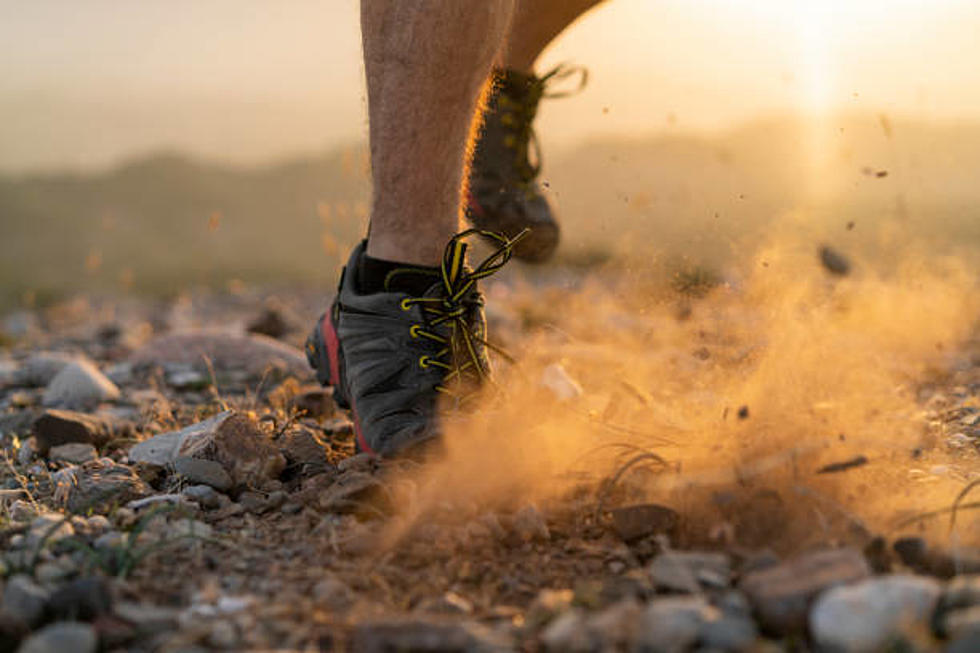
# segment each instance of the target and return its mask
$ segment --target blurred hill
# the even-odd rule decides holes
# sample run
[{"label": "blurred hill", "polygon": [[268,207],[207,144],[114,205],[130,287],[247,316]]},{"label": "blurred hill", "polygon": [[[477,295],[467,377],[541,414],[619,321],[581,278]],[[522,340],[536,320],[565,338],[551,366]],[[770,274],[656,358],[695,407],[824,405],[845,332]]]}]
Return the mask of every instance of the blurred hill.
[{"label": "blurred hill", "polygon": [[[717,134],[681,133],[589,142],[564,153],[550,152],[542,180],[562,211],[567,239],[561,255],[569,262],[603,259],[620,252],[725,264],[760,242],[775,225],[803,230],[817,241],[866,238],[864,244],[900,248],[910,238],[927,240],[939,247],[976,250],[980,239],[980,186],[975,182],[980,163],[980,124],[936,125],[862,115],[841,117],[818,126],[798,120],[773,118]],[[347,248],[364,233],[369,186],[365,148],[351,147],[259,168],[238,168],[165,154],[136,159],[99,174],[53,174],[0,178],[0,302],[16,301],[27,290],[41,297],[82,288],[172,293],[189,284],[223,284],[235,278],[247,282],[303,282],[328,285]],[[893,234],[883,246],[882,234]]]}]

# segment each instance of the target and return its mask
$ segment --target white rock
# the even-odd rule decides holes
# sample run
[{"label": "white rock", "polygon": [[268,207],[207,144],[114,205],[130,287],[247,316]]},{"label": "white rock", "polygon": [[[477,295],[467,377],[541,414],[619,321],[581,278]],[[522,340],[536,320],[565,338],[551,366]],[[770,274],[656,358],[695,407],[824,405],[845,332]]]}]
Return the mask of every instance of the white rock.
[{"label": "white rock", "polygon": [[556,363],[547,366],[542,372],[540,383],[552,392],[557,399],[561,401],[567,401],[578,397],[583,394],[583,390],[576,380],[570,376],[563,366]]},{"label": "white rock", "polygon": [[162,466],[174,463],[179,455],[182,446],[186,441],[205,436],[213,431],[226,419],[234,413],[230,411],[225,411],[201,422],[192,424],[178,431],[168,432],[154,436],[132,447],[129,453],[129,459],[133,462],[140,462]]},{"label": "white rock", "polygon": [[924,576],[904,575],[889,575],[868,579],[853,585],[836,587],[825,592],[815,602],[809,617],[810,629],[815,642],[822,648],[847,651],[875,651],[885,646],[891,638],[911,628],[924,628],[940,596],[942,586],[935,580]]},{"label": "white rock", "polygon": [[119,399],[120,390],[91,363],[86,361],[75,361],[64,367],[49,383],[43,395],[42,404],[49,407],[63,407],[80,410],[90,409],[105,401]]},{"label": "white rock", "polygon": [[59,372],[60,372],[69,364],[83,359],[79,357],[59,352],[42,352],[30,356],[24,361],[15,374],[14,381],[17,385],[40,387],[47,386]]}]

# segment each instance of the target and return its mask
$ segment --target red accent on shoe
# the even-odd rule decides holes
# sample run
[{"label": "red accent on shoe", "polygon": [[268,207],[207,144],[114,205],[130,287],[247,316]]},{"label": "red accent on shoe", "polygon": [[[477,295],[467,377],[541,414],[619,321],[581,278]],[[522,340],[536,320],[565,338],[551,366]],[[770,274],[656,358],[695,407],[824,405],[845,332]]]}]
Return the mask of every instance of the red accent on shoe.
[{"label": "red accent on shoe", "polygon": [[372,455],[376,455],[376,453],[368,444],[363,434],[363,433],[359,417],[357,413],[356,407],[352,401],[351,409],[357,441],[362,452]]},{"label": "red accent on shoe", "polygon": [[329,311],[323,315],[320,327],[326,344],[330,368],[330,380],[333,385],[340,383],[339,356],[339,341],[330,317]]},{"label": "red accent on shoe", "polygon": [[[321,329],[327,349],[330,368],[330,377],[332,384],[340,383],[339,364],[339,340],[328,311],[324,316],[321,322]],[[351,398],[351,407],[356,437],[361,450],[371,455],[376,455],[375,451],[369,446],[364,436],[355,404]]]}]

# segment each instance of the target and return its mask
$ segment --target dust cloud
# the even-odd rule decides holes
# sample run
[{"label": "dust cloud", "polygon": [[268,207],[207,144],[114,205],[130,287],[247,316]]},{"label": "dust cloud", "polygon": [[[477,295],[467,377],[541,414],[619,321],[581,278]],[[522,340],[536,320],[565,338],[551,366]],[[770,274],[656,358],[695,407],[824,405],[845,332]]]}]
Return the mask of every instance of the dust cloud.
[{"label": "dust cloud", "polygon": [[574,290],[556,283],[539,288],[521,279],[489,286],[491,333],[507,339],[519,364],[498,368],[498,393],[483,410],[449,427],[447,459],[419,471],[408,514],[422,520],[431,508],[452,506],[463,519],[495,506],[547,505],[584,492],[606,505],[650,501],[680,512],[686,544],[796,549],[830,541],[867,542],[873,534],[892,534],[898,516],[949,505],[962,484],[948,475],[929,475],[929,469],[945,469],[950,462],[922,400],[921,388],[949,368],[973,327],[978,305],[974,273],[959,259],[907,245],[900,260],[868,251],[851,259],[849,275],[833,274],[821,264],[818,247],[786,218],[784,225],[725,272],[681,270],[666,285],[657,262],[606,265],[589,272]]}]

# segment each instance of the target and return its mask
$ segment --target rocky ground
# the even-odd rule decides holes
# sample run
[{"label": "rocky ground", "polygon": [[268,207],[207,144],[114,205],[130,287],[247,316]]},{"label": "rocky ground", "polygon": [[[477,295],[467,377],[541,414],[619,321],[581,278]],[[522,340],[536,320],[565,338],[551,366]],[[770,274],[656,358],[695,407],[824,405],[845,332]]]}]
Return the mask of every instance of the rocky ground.
[{"label": "rocky ground", "polygon": [[[261,294],[185,296],[173,301],[84,299],[9,313],[2,322],[5,344],[0,357],[0,651],[83,651],[318,650],[397,651],[539,650],[574,651],[980,650],[980,555],[913,535],[827,538],[797,550],[740,542],[739,536],[699,539],[683,532],[683,511],[630,492],[617,479],[585,479],[548,500],[487,505],[448,498],[419,518],[405,520],[403,495],[411,493],[411,465],[355,456],[350,421],[312,381],[299,344],[323,297],[292,290],[273,305]],[[975,444],[980,433],[980,343],[966,343],[955,364],[920,389],[921,409],[940,437],[935,446],[958,458],[963,469],[979,470]],[[582,390],[560,365],[549,367],[541,383],[555,395],[576,397]],[[867,462],[855,457],[823,471],[842,474]],[[958,519],[971,520],[967,498]],[[512,329],[534,328],[527,318]]]}]

